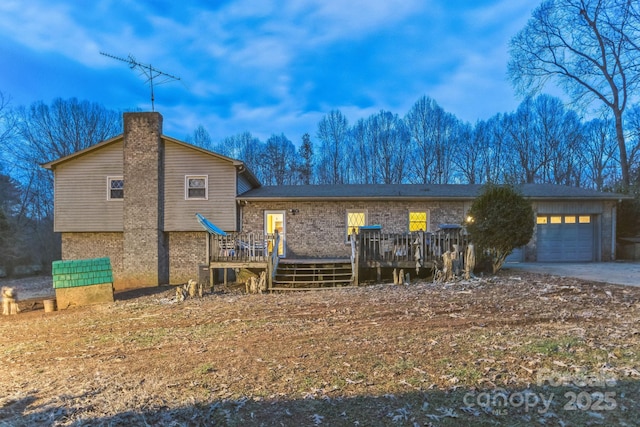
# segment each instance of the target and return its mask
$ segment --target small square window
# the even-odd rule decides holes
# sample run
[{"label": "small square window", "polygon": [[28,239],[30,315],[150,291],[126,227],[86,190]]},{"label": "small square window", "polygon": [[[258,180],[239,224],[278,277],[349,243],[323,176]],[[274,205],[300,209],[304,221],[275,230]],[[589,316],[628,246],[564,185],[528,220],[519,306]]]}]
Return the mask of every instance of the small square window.
[{"label": "small square window", "polygon": [[122,177],[108,177],[107,182],[108,180],[108,194],[107,196],[108,200],[120,200],[124,198],[124,181]]},{"label": "small square window", "polygon": [[413,212],[409,212],[409,231],[412,232],[423,231],[427,231],[427,219],[428,217],[427,212],[415,212],[411,211]]},{"label": "small square window", "polygon": [[205,200],[207,199],[208,177],[206,176],[185,176],[185,187],[186,185],[185,197],[186,199]]},{"label": "small square window", "polygon": [[550,223],[553,224],[561,224],[562,222],[562,216],[551,216],[550,219]]},{"label": "small square window", "polygon": [[538,216],[536,222],[538,224],[547,224],[548,222],[548,217],[546,216]]},{"label": "small square window", "polygon": [[584,224],[592,223],[591,222],[591,216],[587,216],[589,215],[585,216],[579,216],[579,220],[578,218],[579,223]]},{"label": "small square window", "polygon": [[565,224],[575,224],[576,222],[576,217],[574,216],[565,216],[564,221]]}]

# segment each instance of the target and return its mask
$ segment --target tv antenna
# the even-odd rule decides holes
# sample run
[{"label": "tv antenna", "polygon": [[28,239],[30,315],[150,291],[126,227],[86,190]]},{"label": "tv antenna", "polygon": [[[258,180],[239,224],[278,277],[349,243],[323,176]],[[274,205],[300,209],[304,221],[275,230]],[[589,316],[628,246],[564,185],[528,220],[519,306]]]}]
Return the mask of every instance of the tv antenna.
[{"label": "tv antenna", "polygon": [[151,97],[152,111],[154,111],[154,103],[155,99],[154,94],[154,84],[157,85],[163,84],[172,81],[177,80],[177,81],[181,80],[179,77],[166,73],[155,68],[150,64],[143,64],[139,62],[130,54],[125,58],[120,57],[106,53],[100,51],[100,54],[129,64],[130,69],[138,69],[141,71],[140,75],[144,75],[147,79],[145,83],[149,83]]}]

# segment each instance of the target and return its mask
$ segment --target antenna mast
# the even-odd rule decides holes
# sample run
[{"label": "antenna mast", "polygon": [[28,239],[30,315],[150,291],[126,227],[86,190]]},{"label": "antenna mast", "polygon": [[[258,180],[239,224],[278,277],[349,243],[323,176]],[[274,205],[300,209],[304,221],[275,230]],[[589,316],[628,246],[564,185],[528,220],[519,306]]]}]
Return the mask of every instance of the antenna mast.
[{"label": "antenna mast", "polygon": [[[150,64],[143,64],[136,61],[134,57],[130,54],[125,58],[120,57],[106,53],[100,51],[100,54],[129,64],[130,69],[138,69],[141,71],[141,75],[144,75],[147,79],[145,83],[149,82],[151,97],[152,111],[155,111],[154,106],[155,97],[154,96],[154,84],[157,85],[163,84],[175,80],[181,80],[180,78],[161,71],[155,68]],[[160,81],[153,81],[159,77],[161,77]]]}]

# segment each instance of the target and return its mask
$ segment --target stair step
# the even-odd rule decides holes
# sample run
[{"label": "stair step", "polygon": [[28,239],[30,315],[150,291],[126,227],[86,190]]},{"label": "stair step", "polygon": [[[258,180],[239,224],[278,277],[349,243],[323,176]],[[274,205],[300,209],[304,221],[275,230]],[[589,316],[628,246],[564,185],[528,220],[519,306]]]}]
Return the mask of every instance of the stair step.
[{"label": "stair step", "polygon": [[280,266],[279,264],[278,269],[285,270],[294,270],[309,271],[322,270],[345,269],[351,269],[351,265],[339,266],[298,266],[290,265]]},{"label": "stair step", "polygon": [[303,286],[319,287],[326,285],[325,287],[334,287],[337,285],[350,285],[352,278],[352,264],[347,260],[342,259],[330,260],[289,260],[279,263],[273,282],[277,286],[285,286],[281,289],[296,289],[297,286],[301,289],[310,289]]},{"label": "stair step", "polygon": [[308,281],[286,280],[274,280],[273,283],[276,284],[331,284],[344,283],[348,283],[351,281],[349,280],[330,280],[312,281]]}]

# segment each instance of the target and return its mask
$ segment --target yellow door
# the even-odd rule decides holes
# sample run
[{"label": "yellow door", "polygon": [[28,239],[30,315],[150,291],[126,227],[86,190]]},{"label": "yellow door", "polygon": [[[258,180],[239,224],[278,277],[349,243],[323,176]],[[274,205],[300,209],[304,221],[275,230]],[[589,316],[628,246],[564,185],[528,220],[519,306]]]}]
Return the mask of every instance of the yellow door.
[{"label": "yellow door", "polygon": [[[277,231],[279,235],[280,239],[278,250],[278,256],[283,257],[285,256],[285,240],[286,232],[285,215],[285,211],[265,211],[265,233],[269,234],[273,234]],[[269,251],[272,252],[272,247],[269,247]]]}]

